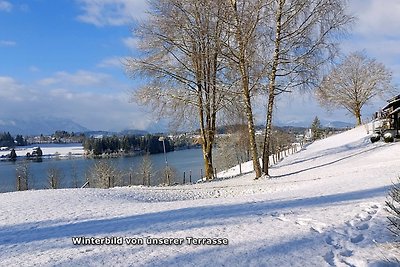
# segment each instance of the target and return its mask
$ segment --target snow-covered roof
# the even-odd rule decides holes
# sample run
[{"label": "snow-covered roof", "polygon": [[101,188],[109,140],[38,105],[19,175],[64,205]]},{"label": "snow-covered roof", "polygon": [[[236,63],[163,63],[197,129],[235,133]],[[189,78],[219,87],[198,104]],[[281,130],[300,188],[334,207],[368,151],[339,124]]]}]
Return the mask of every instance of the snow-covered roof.
[{"label": "snow-covered roof", "polygon": [[393,110],[393,111],[388,114],[390,115],[395,114],[400,112],[400,107],[397,107],[397,108]]},{"label": "snow-covered roof", "polygon": [[[400,106],[400,95],[398,95],[392,98],[387,101],[388,103],[384,108],[383,106],[382,110],[386,110],[393,106],[396,106],[396,107],[399,106]],[[399,104],[397,106],[396,105],[396,104]]]}]

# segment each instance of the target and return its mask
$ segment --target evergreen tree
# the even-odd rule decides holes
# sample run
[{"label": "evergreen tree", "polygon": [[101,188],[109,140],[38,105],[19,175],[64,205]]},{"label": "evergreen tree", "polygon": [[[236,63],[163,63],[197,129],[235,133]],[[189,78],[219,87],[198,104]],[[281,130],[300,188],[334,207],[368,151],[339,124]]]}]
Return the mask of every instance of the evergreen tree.
[{"label": "evergreen tree", "polygon": [[4,133],[0,134],[0,147],[13,147],[15,146],[14,139],[9,132],[2,132]]},{"label": "evergreen tree", "polygon": [[12,149],[9,156],[10,160],[16,161],[15,160],[17,159],[17,155],[15,151],[15,149]]},{"label": "evergreen tree", "polygon": [[319,118],[316,116],[313,121],[311,126],[312,136],[312,140],[314,141],[321,138],[322,136],[322,127]]},{"label": "evergreen tree", "polygon": [[17,147],[18,146],[23,146],[27,145],[27,143],[25,139],[24,139],[22,135],[17,135],[15,139]]}]

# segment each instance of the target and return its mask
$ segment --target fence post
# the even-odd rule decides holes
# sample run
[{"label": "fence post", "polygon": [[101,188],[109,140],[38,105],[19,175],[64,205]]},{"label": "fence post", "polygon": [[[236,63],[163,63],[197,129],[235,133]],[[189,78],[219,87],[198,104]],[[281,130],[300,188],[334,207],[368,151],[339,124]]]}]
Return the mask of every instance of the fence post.
[{"label": "fence post", "polygon": [[183,172],[183,184],[185,184],[185,172]]},{"label": "fence post", "polygon": [[21,176],[18,176],[17,179],[17,191],[21,191]]},{"label": "fence post", "polygon": [[189,176],[189,182],[192,183],[192,172],[190,169]]},{"label": "fence post", "polygon": [[217,170],[218,169],[214,168],[214,176],[216,180],[217,178]]}]

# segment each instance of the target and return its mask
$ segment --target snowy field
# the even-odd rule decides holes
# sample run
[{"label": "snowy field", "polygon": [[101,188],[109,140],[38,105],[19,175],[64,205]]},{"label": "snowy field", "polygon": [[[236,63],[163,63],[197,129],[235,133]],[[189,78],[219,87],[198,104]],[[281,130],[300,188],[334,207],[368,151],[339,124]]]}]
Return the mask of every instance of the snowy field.
[{"label": "snowy field", "polygon": [[[73,157],[82,156],[84,153],[84,149],[82,145],[80,144],[66,144],[68,145],[62,144],[61,145],[55,144],[37,144],[33,145],[20,147],[16,147],[15,149],[17,156],[24,156],[28,153],[32,154],[33,150],[33,148],[38,147],[40,147],[43,153],[43,156],[46,157],[57,155],[60,157],[64,157],[75,156]],[[4,151],[0,151],[0,156],[5,156],[10,154],[10,150],[6,150]]]},{"label": "snowy field", "polygon": [[[390,243],[394,240],[387,228],[385,205],[387,191],[400,173],[400,143],[386,144],[382,142],[371,144],[363,126],[350,131],[315,142],[294,155],[289,156],[271,169],[271,177],[254,181],[252,173],[230,179],[206,183],[168,187],[131,187],[108,189],[72,189],[17,192],[0,194],[0,265],[5,266],[397,266],[387,264],[386,259],[398,256]],[[104,243],[97,245],[73,245],[72,237],[85,237],[87,242]],[[160,245],[145,244],[147,241],[161,241],[178,244]],[[197,245],[192,243],[225,242],[229,245]],[[112,241],[118,245],[105,244]]]}]

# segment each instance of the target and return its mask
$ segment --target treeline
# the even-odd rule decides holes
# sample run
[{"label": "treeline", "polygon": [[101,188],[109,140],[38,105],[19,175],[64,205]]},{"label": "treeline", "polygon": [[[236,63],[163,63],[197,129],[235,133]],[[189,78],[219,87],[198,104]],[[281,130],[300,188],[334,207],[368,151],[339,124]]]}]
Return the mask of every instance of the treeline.
[{"label": "treeline", "polygon": [[57,131],[50,137],[52,137],[52,141],[55,143],[81,143],[83,142],[85,138],[85,134],[83,133],[78,133],[63,131]]},{"label": "treeline", "polygon": [[[159,140],[160,136],[153,135],[139,136],[124,136],[120,137],[113,135],[115,136],[106,136],[99,138],[92,137],[90,138],[86,138],[82,143],[85,150],[94,155],[98,155],[116,153],[120,152],[129,153],[137,151],[138,152],[146,152],[152,154],[163,153],[163,142]],[[165,148],[166,152],[173,151],[174,147],[169,137],[164,139],[165,144]]]},{"label": "treeline", "polygon": [[15,139],[9,132],[2,132],[4,133],[0,133],[0,147],[9,147],[22,146],[27,145],[27,143],[25,139],[24,139],[22,135],[16,135]]}]

